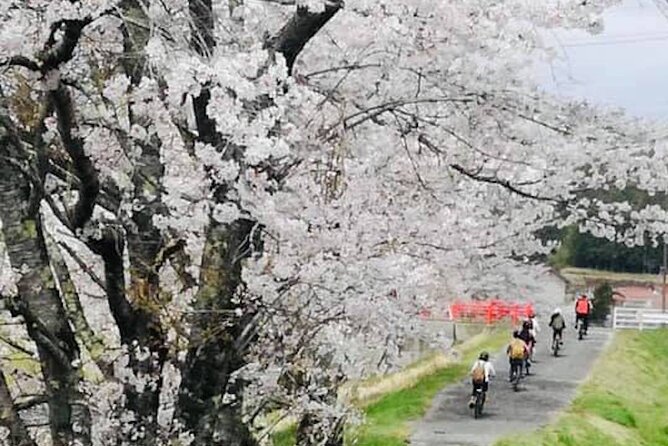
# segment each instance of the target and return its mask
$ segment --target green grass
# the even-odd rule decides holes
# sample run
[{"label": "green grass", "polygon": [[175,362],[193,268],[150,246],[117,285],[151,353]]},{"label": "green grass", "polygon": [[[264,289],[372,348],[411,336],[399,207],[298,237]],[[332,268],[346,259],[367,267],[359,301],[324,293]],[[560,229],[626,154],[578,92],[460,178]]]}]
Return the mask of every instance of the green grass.
[{"label": "green grass", "polygon": [[495,446],[551,446],[592,445],[619,446],[668,446],[668,365],[668,329],[642,332],[625,331],[616,333],[613,345],[597,362],[589,379],[579,390],[578,395],[570,407],[552,424],[533,433],[510,437],[498,442]]},{"label": "green grass", "polygon": [[291,424],[285,429],[278,431],[273,434],[272,439],[274,446],[285,446],[294,445],[296,436],[296,424]]},{"label": "green grass", "polygon": [[[421,377],[403,389],[392,391],[366,404],[362,408],[365,418],[364,424],[347,432],[345,444],[359,446],[405,446],[409,433],[409,423],[420,418],[425,414],[437,392],[449,384],[458,382],[468,373],[470,365],[481,350],[495,351],[501,348],[507,340],[507,330],[488,331],[475,337],[456,348],[458,352],[457,359],[446,362],[429,374]],[[294,427],[287,431],[278,432],[273,438],[274,446],[294,446]]]},{"label": "green grass", "polygon": [[365,409],[366,424],[360,427],[357,433],[358,440],[356,444],[360,446],[403,445],[409,433],[408,428],[408,421],[420,418],[426,411],[437,392],[446,385],[458,381],[468,372],[468,364],[456,363],[420,380],[416,385],[409,388],[388,394]]}]

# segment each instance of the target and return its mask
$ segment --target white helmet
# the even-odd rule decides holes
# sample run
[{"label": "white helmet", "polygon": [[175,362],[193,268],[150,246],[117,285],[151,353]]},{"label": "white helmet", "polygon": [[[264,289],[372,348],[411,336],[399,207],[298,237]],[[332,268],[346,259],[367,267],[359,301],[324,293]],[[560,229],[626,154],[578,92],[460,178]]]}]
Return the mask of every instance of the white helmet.
[{"label": "white helmet", "polygon": [[555,308],[553,312],[553,314],[561,314],[561,309],[559,308]]}]

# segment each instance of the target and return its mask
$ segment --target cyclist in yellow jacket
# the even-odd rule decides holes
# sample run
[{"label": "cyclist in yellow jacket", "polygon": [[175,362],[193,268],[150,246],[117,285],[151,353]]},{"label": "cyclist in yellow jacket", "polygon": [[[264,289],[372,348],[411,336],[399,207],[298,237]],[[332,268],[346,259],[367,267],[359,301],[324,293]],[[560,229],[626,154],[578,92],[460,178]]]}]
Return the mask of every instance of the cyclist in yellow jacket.
[{"label": "cyclist in yellow jacket", "polygon": [[513,336],[508,346],[506,351],[509,358],[510,367],[509,382],[513,380],[515,374],[521,374],[523,366],[529,355],[529,346],[521,337],[519,331],[514,331]]}]

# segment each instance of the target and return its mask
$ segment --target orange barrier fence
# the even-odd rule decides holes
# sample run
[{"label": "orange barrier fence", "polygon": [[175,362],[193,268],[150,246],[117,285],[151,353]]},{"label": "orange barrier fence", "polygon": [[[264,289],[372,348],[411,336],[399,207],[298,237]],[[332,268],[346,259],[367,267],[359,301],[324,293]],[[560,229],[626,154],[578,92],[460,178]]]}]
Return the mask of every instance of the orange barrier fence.
[{"label": "orange barrier fence", "polygon": [[451,303],[447,311],[443,314],[439,315],[428,309],[423,309],[418,312],[421,319],[444,319],[458,321],[485,322],[483,323],[492,324],[508,318],[514,325],[523,319],[527,318],[530,313],[534,312],[534,308],[532,303],[522,302],[515,302],[497,299],[482,301],[467,301],[457,300]]}]

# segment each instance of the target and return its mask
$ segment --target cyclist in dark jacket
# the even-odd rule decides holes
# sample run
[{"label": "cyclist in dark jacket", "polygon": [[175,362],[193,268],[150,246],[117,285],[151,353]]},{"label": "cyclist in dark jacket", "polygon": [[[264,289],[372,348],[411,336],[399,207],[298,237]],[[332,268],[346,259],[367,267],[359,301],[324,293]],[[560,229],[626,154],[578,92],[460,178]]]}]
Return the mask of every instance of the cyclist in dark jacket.
[{"label": "cyclist in dark jacket", "polygon": [[528,354],[525,360],[525,367],[526,375],[530,375],[531,359],[532,355],[535,344],[535,340],[532,334],[532,328],[531,321],[527,320],[524,321],[518,337],[523,340],[526,344],[528,348]]},{"label": "cyclist in dark jacket", "polygon": [[558,337],[560,345],[563,344],[563,331],[566,327],[566,323],[560,308],[556,308],[553,312],[550,319],[549,325],[553,331],[553,336],[552,341],[554,342]]}]

